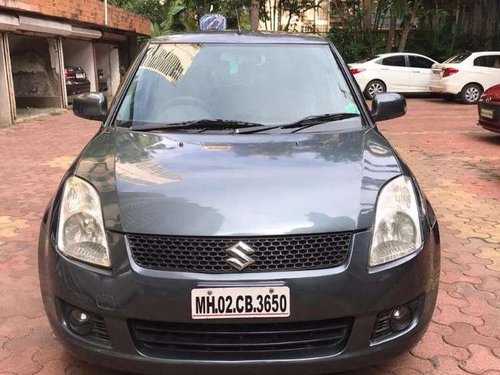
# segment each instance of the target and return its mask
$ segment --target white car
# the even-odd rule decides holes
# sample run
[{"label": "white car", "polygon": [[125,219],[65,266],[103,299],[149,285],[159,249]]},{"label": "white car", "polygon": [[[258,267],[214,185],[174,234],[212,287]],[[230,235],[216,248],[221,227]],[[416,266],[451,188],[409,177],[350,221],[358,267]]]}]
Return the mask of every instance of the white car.
[{"label": "white car", "polygon": [[378,55],[371,59],[349,65],[351,72],[367,98],[372,99],[376,94],[384,92],[413,93],[422,93],[429,92],[429,86],[432,74],[431,67],[438,62],[434,60],[422,55],[411,53],[389,53]]},{"label": "white car", "polygon": [[446,98],[460,97],[464,103],[471,104],[477,103],[483,92],[493,86],[500,83],[500,51],[494,52],[468,52],[457,55],[440,64],[435,64],[432,68],[433,74],[430,86],[430,90],[437,93],[441,93]]}]

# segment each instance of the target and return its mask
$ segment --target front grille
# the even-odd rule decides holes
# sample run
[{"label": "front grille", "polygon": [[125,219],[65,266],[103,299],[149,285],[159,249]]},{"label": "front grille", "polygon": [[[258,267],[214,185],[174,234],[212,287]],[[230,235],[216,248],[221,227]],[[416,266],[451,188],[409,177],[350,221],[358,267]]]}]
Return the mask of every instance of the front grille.
[{"label": "front grille", "polygon": [[251,257],[255,262],[241,272],[263,272],[276,271],[307,270],[329,268],[341,265],[346,262],[349,252],[352,233],[338,233],[258,237],[186,237],[131,234],[127,235],[133,259],[141,267],[158,270],[188,272],[215,273],[224,273],[239,272],[225,261],[230,257],[226,250],[241,240],[255,250]]},{"label": "front grille", "polygon": [[138,349],[148,356],[165,358],[182,357],[201,359],[205,358],[216,359],[218,354],[222,358],[240,359],[285,358],[290,356],[329,355],[340,352],[344,347],[348,339],[352,324],[351,318],[324,321],[273,323],[221,324],[169,323],[135,320],[129,321],[131,332]]}]

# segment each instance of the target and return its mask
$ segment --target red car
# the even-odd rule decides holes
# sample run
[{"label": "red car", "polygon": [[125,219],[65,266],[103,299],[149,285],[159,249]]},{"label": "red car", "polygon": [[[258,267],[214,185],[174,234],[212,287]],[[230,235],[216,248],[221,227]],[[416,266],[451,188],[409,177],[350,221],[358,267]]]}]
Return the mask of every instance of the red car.
[{"label": "red car", "polygon": [[488,130],[498,133],[500,133],[500,84],[492,87],[485,91],[478,103],[479,121],[479,125]]}]

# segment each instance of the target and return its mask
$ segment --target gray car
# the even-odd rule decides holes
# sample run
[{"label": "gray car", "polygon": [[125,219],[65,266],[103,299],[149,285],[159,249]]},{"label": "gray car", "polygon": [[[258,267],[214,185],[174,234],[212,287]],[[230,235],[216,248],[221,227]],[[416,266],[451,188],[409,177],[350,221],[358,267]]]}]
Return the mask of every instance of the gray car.
[{"label": "gray car", "polygon": [[431,207],[406,164],[377,129],[375,122],[401,116],[407,111],[404,97],[386,92],[375,97],[369,111],[350,72],[333,45],[320,38],[290,35],[211,32],[164,36],[150,41],[136,59],[109,109],[104,94],[92,93],[77,96],[72,110],[79,116],[102,121],[102,127],[69,168],[47,209],[41,226],[39,248],[39,273],[44,306],[53,329],[65,347],[77,357],[104,366],[143,373],[208,374],[276,374],[279,370],[291,374],[327,373],[375,364],[409,350],[423,336],[434,309],[438,290],[440,255],[438,223]]}]

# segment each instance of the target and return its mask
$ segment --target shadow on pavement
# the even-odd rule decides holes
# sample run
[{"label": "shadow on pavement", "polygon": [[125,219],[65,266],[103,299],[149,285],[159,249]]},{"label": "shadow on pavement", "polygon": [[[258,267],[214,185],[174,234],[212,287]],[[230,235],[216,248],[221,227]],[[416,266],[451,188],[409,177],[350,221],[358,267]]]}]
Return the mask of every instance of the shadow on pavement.
[{"label": "shadow on pavement", "polygon": [[[491,144],[500,146],[500,135],[495,135],[497,134],[490,132],[492,133],[478,134],[471,134],[471,136],[475,138],[479,141],[485,142]],[[484,131],[487,132],[487,130]]]}]

